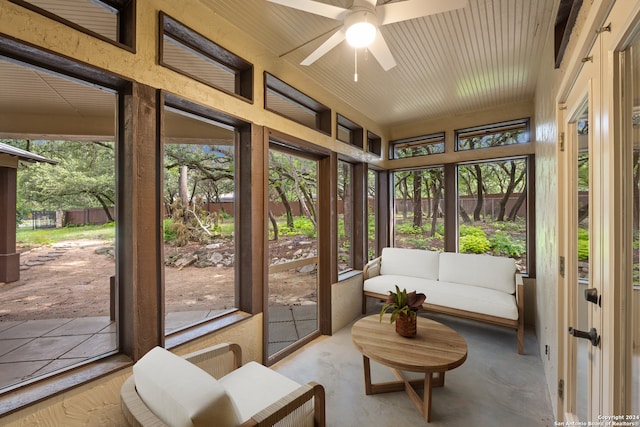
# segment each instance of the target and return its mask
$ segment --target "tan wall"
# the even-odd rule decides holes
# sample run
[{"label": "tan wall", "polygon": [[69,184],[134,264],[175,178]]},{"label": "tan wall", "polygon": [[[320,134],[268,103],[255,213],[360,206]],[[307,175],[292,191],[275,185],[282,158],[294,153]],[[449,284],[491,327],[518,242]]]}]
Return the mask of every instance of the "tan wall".
[{"label": "tan wall", "polygon": [[332,309],[332,333],[335,333],[352,322],[356,318],[361,315],[363,284],[363,279],[361,274],[356,274],[355,276],[332,285],[332,293],[331,297]]}]

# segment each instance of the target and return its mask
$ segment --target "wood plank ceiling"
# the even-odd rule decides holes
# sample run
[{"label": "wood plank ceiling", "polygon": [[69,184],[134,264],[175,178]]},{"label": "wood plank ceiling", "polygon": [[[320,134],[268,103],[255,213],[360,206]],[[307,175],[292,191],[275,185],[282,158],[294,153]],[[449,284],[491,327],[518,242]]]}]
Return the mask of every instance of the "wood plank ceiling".
[{"label": "wood plank ceiling", "polygon": [[[505,104],[533,100],[542,51],[550,26],[554,22],[558,0],[470,0],[464,9],[383,26],[381,30],[397,62],[397,66],[385,72],[373,57],[361,52],[358,61],[359,82],[354,82],[354,50],[344,42],[310,66],[300,66],[300,62],[326,39],[341,24],[337,21],[260,0],[190,0],[199,1],[271,51],[273,55],[298,67],[312,79],[372,120],[384,126],[390,126],[470,112]],[[81,85],[66,83],[35,70],[25,70],[0,58],[0,111],[21,111],[39,114],[69,110],[77,116],[93,116],[101,114],[101,97],[104,96],[105,107],[112,114],[113,98],[107,94],[99,94]],[[350,7],[352,0],[321,0],[325,3],[343,7]],[[62,0],[33,0],[35,4],[45,3],[64,4]],[[90,14],[81,19],[92,21]],[[94,25],[102,25],[99,16]],[[225,41],[215,40],[223,46]]]}]

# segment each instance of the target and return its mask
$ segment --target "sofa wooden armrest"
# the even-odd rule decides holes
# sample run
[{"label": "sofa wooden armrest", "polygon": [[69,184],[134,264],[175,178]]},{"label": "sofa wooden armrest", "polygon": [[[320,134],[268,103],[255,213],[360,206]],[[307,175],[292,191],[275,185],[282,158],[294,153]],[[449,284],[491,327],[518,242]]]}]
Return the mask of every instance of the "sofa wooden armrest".
[{"label": "sofa wooden armrest", "polygon": [[363,281],[369,278],[374,277],[380,274],[381,263],[382,257],[380,256],[371,260],[364,266],[363,271]]},{"label": "sofa wooden armrest", "polygon": [[524,282],[521,274],[516,272],[516,302],[518,310],[517,338],[518,352],[520,354],[524,354]]}]

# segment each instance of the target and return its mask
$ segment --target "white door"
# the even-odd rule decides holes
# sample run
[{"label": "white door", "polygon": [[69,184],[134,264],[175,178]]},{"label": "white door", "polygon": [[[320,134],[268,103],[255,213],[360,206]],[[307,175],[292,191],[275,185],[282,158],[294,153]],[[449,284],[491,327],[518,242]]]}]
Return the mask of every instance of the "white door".
[{"label": "white door", "polygon": [[584,422],[597,419],[600,412],[601,370],[601,309],[599,302],[601,291],[603,226],[602,221],[603,190],[600,127],[597,105],[599,100],[598,72],[595,57],[593,62],[587,61],[561,109],[562,134],[559,154],[560,188],[559,210],[561,241],[561,270],[559,291],[559,345],[561,357],[559,392],[560,406],[565,421]]}]

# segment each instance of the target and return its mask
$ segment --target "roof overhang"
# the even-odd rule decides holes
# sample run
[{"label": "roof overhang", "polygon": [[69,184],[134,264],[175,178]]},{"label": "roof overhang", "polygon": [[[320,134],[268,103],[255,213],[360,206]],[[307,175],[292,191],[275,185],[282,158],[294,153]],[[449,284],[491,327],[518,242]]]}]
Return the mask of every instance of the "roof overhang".
[{"label": "roof overhang", "polygon": [[[34,163],[37,162],[42,162],[56,165],[59,162],[54,160],[11,146],[0,142],[0,160],[4,157],[15,158],[21,161],[25,161]],[[7,166],[9,162],[6,162]],[[4,164],[5,162],[0,162]]]}]

